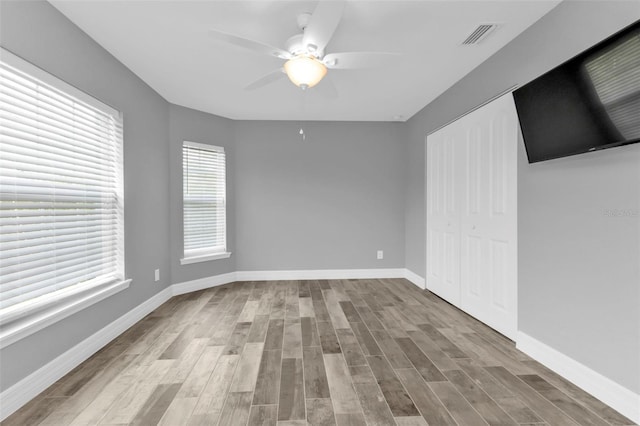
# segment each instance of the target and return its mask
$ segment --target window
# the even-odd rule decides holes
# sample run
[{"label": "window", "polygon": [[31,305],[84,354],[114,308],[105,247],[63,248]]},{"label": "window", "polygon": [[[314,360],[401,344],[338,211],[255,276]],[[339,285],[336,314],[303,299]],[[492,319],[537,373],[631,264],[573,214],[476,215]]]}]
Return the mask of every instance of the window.
[{"label": "window", "polygon": [[5,346],[61,318],[69,315],[128,286],[129,282],[124,280],[122,149],[122,118],[119,112],[6,51],[1,50],[0,68],[0,347]]},{"label": "window", "polygon": [[607,50],[588,60],[585,65],[588,75],[592,82],[596,92],[606,111],[616,128],[624,138],[630,140],[640,137],[640,92],[640,35],[640,31],[634,31]]},{"label": "window", "polygon": [[230,257],[226,250],[226,169],[224,148],[198,143],[184,141],[183,146],[183,214],[184,236],[184,256],[180,264],[185,264]]}]

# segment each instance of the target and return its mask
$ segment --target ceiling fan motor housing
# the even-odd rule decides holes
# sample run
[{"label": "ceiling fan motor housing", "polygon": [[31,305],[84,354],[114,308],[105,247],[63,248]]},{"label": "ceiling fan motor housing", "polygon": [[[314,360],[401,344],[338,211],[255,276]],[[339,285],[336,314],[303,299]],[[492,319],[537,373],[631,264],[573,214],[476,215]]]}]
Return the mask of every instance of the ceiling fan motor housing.
[{"label": "ceiling fan motor housing", "polygon": [[306,12],[298,15],[297,22],[298,27],[302,32],[291,37],[286,42],[286,50],[295,56],[300,55],[311,55],[317,58],[321,58],[323,56],[324,52],[318,49],[316,45],[310,44],[305,46],[303,42],[304,38],[304,32],[313,14]]},{"label": "ceiling fan motor housing", "polygon": [[317,58],[321,58],[324,53],[322,50],[318,50],[315,46],[311,45],[305,46],[303,43],[304,34],[296,34],[288,39],[286,42],[286,48],[293,56],[304,55],[309,55],[313,56]]}]

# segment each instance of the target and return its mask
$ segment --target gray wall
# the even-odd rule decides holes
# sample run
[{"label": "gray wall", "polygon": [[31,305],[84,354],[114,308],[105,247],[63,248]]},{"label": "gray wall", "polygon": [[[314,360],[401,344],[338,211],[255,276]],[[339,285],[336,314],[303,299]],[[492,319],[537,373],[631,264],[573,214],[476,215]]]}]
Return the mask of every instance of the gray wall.
[{"label": "gray wall", "polygon": [[[167,102],[74,25],[48,3],[27,1],[20,2],[2,1],[0,5],[0,44],[5,48],[123,112],[125,125],[124,131],[125,225],[126,276],[133,279],[130,288],[3,349],[0,365],[0,389],[5,389],[133,308],[169,284],[169,215],[168,134],[169,111]],[[153,281],[155,268],[161,268],[161,280],[157,283]]]},{"label": "gray wall", "polygon": [[[394,123],[367,123],[319,122],[305,123],[306,141],[299,136],[300,122],[236,122],[236,174],[237,270],[359,269],[364,268],[401,268],[404,263],[404,194],[405,180],[402,124]],[[377,249],[384,250],[384,260],[376,260]]]},{"label": "gray wall", "polygon": [[[635,392],[640,392],[640,221],[637,217],[608,217],[604,211],[615,209],[638,211],[640,207],[640,144],[529,165],[520,141],[518,199],[519,219],[519,329]],[[409,120],[409,136],[406,161],[409,166],[406,203],[406,268],[425,276],[424,139],[426,134],[486,100],[515,84],[524,84],[627,25],[640,18],[638,2],[565,1],[522,34]]]},{"label": "gray wall", "polygon": [[[234,144],[234,121],[180,106],[170,105],[170,145],[169,149],[170,161],[169,167],[170,177],[170,214],[171,262],[171,283],[179,283],[234,271],[237,254],[235,248],[235,213]],[[183,203],[182,192],[182,141],[190,141],[225,147],[227,174],[227,250],[232,252],[232,257],[225,259],[221,259],[185,265],[180,265],[179,261],[183,256],[183,224],[182,207]]]}]

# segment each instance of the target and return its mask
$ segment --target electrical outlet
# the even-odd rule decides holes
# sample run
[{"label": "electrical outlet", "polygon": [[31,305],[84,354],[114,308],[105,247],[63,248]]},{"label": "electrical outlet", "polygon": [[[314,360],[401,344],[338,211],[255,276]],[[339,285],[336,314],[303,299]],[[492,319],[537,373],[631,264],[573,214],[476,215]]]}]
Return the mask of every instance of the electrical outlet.
[{"label": "electrical outlet", "polygon": [[377,259],[379,260],[383,259],[384,256],[383,251],[384,250],[378,250],[377,253]]},{"label": "electrical outlet", "polygon": [[160,271],[159,269],[155,269],[155,280],[156,282],[160,280]]}]

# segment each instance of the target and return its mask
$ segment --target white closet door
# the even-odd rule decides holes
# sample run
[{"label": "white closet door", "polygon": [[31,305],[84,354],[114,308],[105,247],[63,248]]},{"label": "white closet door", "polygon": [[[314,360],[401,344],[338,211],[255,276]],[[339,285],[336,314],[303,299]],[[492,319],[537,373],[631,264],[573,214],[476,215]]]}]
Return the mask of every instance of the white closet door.
[{"label": "white closet door", "polygon": [[515,338],[517,329],[517,117],[512,96],[508,94],[476,110],[427,137],[426,204],[427,219],[426,252],[426,285],[429,290],[462,309],[508,337]]},{"label": "white closet door", "polygon": [[460,119],[466,135],[460,160],[464,163],[463,172],[461,226],[461,309],[467,312],[513,340],[517,330],[517,143],[517,118],[512,96],[508,94]]},{"label": "white closet door", "polygon": [[461,165],[459,159],[463,133],[450,129],[429,135],[427,142],[427,165],[426,194],[427,200],[426,269],[427,273],[426,284],[429,290],[453,304],[458,305],[460,300],[460,207]]}]

